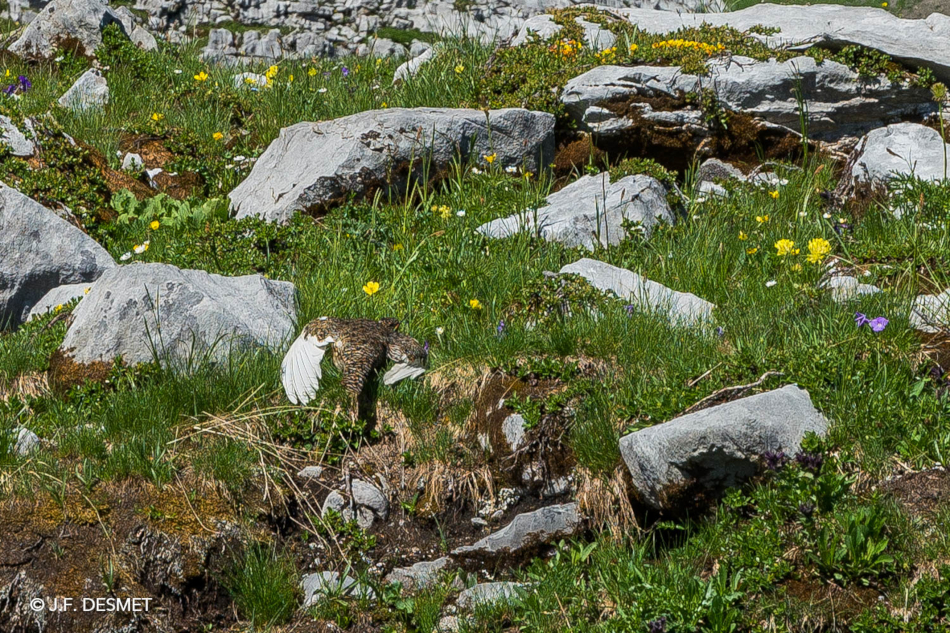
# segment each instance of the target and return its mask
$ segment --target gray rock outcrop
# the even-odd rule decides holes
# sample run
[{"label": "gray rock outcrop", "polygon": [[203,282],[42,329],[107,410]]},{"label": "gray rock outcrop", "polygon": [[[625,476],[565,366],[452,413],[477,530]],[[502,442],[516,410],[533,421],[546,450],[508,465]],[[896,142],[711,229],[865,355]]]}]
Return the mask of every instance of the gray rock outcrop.
[{"label": "gray rock outcrop", "polygon": [[638,223],[647,237],[658,222],[673,223],[673,216],[666,198],[666,189],[658,180],[646,175],[627,176],[611,184],[609,174],[605,172],[597,175],[586,175],[546,198],[547,205],[535,211],[529,209],[519,214],[494,220],[477,228],[478,232],[492,238],[505,238],[524,231],[531,231],[548,241],[557,241],[569,247],[582,247],[592,251],[596,242],[604,246],[617,244],[627,237],[624,223]]},{"label": "gray rock outcrop", "polygon": [[[8,147],[11,154],[17,157],[28,157],[33,156],[36,150],[34,142],[23,133],[13,122],[7,115],[0,115],[0,142]],[[24,122],[28,130],[32,128],[29,118]]]},{"label": "gray rock outcrop", "polygon": [[52,289],[43,296],[31,309],[27,319],[28,321],[43,315],[55,309],[59,306],[65,305],[74,300],[83,298],[89,292],[95,283],[90,281],[89,283],[71,284],[62,285]]},{"label": "gray rock outcrop", "polygon": [[390,191],[397,195],[404,191],[410,161],[415,160],[413,174],[419,174],[425,168],[430,175],[447,169],[455,158],[479,160],[486,154],[495,154],[497,166],[521,166],[536,173],[550,163],[554,154],[554,117],[550,114],[519,109],[484,111],[463,109],[417,108],[412,109],[393,108],[369,111],[321,123],[301,123],[282,129],[279,136],[258,159],[249,176],[229,194],[233,211],[238,219],[255,215],[269,221],[286,222],[297,212],[316,213],[354,196],[359,198],[377,190]]},{"label": "gray rock outcrop", "polygon": [[352,505],[344,495],[337,491],[331,492],[325,500],[322,509],[322,514],[326,515],[329,510],[337,512],[347,521],[355,520],[361,529],[369,529],[377,520],[384,521],[389,517],[389,502],[387,496],[377,487],[358,478],[351,481]]},{"label": "gray rock outcrop", "polygon": [[457,605],[460,609],[469,610],[481,605],[489,605],[501,602],[508,602],[519,599],[524,588],[523,584],[511,582],[491,582],[477,584],[461,592],[457,600]]},{"label": "gray rock outcrop", "polygon": [[27,319],[32,308],[52,289],[68,284],[88,283],[96,280],[106,271],[115,267],[115,262],[106,250],[84,233],[35,201],[0,182],[0,328],[19,325]]},{"label": "gray rock outcrop", "polygon": [[155,49],[157,45],[153,37],[134,22],[134,16],[124,7],[116,9],[101,0],[52,0],[29,24],[18,39],[7,50],[24,59],[51,59],[56,55],[59,46],[68,42],[79,47],[79,53],[94,57],[96,50],[102,42],[102,29],[111,24],[117,24],[128,37],[140,47],[149,50]]},{"label": "gray rock outcrop", "polygon": [[102,276],[73,312],[73,320],[60,349],[75,362],[85,364],[122,358],[129,366],[158,359],[176,364],[207,359],[217,361],[226,359],[230,351],[259,346],[277,351],[293,332],[295,314],[295,291],[292,283],[269,280],[259,275],[227,277],[196,270],[183,270],[167,264],[143,264],[125,265],[112,269]]},{"label": "gray rock outcrop", "polygon": [[404,590],[411,591],[423,589],[435,583],[439,578],[440,574],[450,567],[451,561],[449,557],[442,557],[432,561],[423,561],[407,567],[393,569],[385,578],[386,584],[399,582]]},{"label": "gray rock outcrop", "polygon": [[457,548],[451,552],[453,557],[464,558],[475,557],[479,558],[515,555],[553,540],[573,536],[581,527],[582,523],[576,502],[545,507],[534,511],[518,515],[505,527],[471,545]]},{"label": "gray rock outcrop", "polygon": [[323,598],[329,596],[339,596],[375,599],[375,593],[371,587],[367,587],[350,576],[343,576],[337,572],[328,571],[304,575],[301,581],[301,590],[303,594],[303,608],[308,608],[315,605]]},{"label": "gray rock outcrop", "polygon": [[950,288],[937,295],[920,295],[916,297],[912,305],[910,316],[910,325],[920,331],[928,333],[936,333],[950,329]]},{"label": "gray rock outcrop", "polygon": [[799,451],[801,442],[808,431],[823,435],[827,429],[827,421],[814,407],[808,392],[795,385],[787,386],[698,411],[624,436],[620,441],[621,454],[630,472],[634,486],[641,501],[657,508],[671,508],[683,491],[697,485],[707,491],[719,493],[742,482],[757,472],[761,456],[769,451],[793,456]]},{"label": "gray rock outcrop", "polygon": [[[561,95],[561,101],[581,129],[605,138],[623,135],[643,126],[660,126],[693,136],[697,143],[712,133],[707,114],[697,101],[687,102],[685,95],[711,93],[724,110],[748,115],[765,125],[796,134],[802,133],[799,88],[807,103],[809,138],[829,140],[858,135],[886,124],[908,119],[921,119],[937,109],[928,90],[892,81],[883,76],[872,78],[862,77],[842,64],[830,60],[819,64],[810,57],[797,57],[787,61],[758,61],[744,57],[733,57],[707,61],[708,76],[685,74],[679,67],[633,66],[600,66],[568,81]],[[658,106],[657,98],[676,105]]]},{"label": "gray rock outcrop", "polygon": [[617,297],[639,310],[669,314],[670,321],[682,325],[695,325],[712,322],[712,312],[715,305],[690,293],[677,292],[663,285],[645,278],[630,271],[594,259],[584,258],[561,268],[560,274],[578,274],[585,278],[593,287],[614,293]]}]

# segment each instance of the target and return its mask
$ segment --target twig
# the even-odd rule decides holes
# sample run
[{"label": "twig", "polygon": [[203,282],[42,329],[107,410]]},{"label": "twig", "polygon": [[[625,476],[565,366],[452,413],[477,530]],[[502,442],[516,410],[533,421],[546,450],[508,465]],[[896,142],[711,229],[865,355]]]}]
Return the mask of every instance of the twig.
[{"label": "twig", "polygon": [[762,384],[766,380],[771,377],[780,376],[785,375],[781,371],[766,371],[759,379],[754,382],[744,385],[733,386],[720,389],[687,408],[681,415],[685,415],[708,407],[713,402],[720,400],[723,396],[739,394]]}]

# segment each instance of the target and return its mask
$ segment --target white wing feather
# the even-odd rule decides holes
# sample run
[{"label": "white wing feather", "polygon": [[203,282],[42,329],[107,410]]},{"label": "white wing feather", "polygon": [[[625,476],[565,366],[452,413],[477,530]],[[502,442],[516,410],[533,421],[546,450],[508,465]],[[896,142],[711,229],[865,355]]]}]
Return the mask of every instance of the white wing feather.
[{"label": "white wing feather", "polygon": [[413,379],[423,374],[425,371],[424,367],[413,366],[406,363],[396,363],[383,375],[383,381],[385,385],[391,385],[404,379],[408,378]]},{"label": "white wing feather", "polygon": [[326,347],[332,343],[332,337],[322,341],[302,333],[290,347],[282,362],[281,369],[281,379],[288,399],[294,404],[306,405],[315,397],[322,375],[321,362],[325,354]]}]

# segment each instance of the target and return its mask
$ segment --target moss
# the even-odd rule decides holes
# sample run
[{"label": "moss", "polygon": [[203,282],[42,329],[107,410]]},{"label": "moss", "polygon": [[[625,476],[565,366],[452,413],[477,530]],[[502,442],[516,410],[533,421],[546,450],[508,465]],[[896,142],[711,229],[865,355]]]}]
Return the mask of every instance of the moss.
[{"label": "moss", "polygon": [[414,40],[429,43],[434,43],[440,40],[437,34],[424,32],[417,29],[401,29],[390,27],[382,27],[377,30],[373,36],[377,38],[388,39],[408,47]]}]

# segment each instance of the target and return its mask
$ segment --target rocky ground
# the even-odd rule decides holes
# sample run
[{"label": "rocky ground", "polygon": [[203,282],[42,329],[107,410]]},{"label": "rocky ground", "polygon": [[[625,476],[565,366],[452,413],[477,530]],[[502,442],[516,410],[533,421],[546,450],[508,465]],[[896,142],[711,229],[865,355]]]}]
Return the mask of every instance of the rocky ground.
[{"label": "rocky ground", "polygon": [[[950,17],[903,18],[902,8],[762,5],[724,13],[669,11],[697,6],[498,7],[467,34],[419,26],[420,15],[465,16],[478,6],[336,7],[148,3],[132,8],[89,0],[56,0],[40,10],[11,3],[4,40],[0,135],[0,633],[255,631],[938,631],[950,629],[950,474],[950,380],[950,188],[947,184]],[[364,320],[392,319],[419,345],[423,375],[393,383],[372,371],[360,397],[350,392],[356,349],[377,349]],[[285,389],[289,369],[281,360],[307,323],[324,316],[340,319],[325,360],[313,393]],[[484,29],[501,16],[507,31],[502,43]],[[376,36],[402,28],[404,43]],[[279,27],[265,36],[247,24]]]}]

